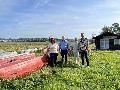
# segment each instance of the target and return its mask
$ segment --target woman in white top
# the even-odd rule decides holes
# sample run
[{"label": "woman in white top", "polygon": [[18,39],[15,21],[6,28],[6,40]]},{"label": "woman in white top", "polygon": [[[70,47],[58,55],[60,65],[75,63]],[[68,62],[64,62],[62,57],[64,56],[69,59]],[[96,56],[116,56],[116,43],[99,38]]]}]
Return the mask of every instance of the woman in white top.
[{"label": "woman in white top", "polygon": [[50,44],[48,46],[48,50],[50,54],[50,62],[52,67],[54,67],[56,64],[56,62],[59,50],[59,46],[56,42],[55,38],[51,38],[50,40]]},{"label": "woman in white top", "polygon": [[75,40],[73,44],[73,49],[74,59],[77,65],[78,64],[79,66],[79,54],[78,45],[78,41],[76,37]]}]

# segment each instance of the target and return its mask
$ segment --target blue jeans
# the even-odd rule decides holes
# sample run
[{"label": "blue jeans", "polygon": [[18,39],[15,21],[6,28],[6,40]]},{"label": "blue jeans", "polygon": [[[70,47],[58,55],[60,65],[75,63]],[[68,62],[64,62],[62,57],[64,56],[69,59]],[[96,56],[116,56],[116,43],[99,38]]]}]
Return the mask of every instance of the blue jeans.
[{"label": "blue jeans", "polygon": [[89,66],[89,62],[88,51],[86,50],[82,50],[81,53],[82,65],[84,65],[84,58],[86,58],[87,66]]},{"label": "blue jeans", "polygon": [[57,60],[58,53],[50,53],[50,63],[53,68],[56,64],[56,60]]}]

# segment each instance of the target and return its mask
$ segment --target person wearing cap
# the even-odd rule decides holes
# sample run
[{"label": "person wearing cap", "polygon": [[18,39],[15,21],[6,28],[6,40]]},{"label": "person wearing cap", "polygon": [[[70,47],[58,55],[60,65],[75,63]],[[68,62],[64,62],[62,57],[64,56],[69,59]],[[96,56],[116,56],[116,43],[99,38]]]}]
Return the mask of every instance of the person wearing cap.
[{"label": "person wearing cap", "polygon": [[65,66],[67,63],[67,59],[68,47],[68,42],[66,41],[64,36],[62,36],[62,39],[59,44],[61,54],[62,58],[62,66],[63,68],[64,59],[65,57]]},{"label": "person wearing cap", "polygon": [[56,62],[59,50],[59,46],[56,42],[55,38],[51,37],[50,40],[50,44],[48,46],[48,51],[50,55],[50,63],[52,67],[56,66]]},{"label": "person wearing cap", "polygon": [[88,51],[88,39],[84,37],[84,33],[81,33],[81,38],[78,44],[79,51],[81,54],[82,63],[82,67],[84,67],[84,57],[86,59],[87,65],[88,66],[89,66],[89,62]]},{"label": "person wearing cap", "polygon": [[73,51],[73,52],[75,63],[79,65],[80,61],[79,63],[79,54],[78,43],[78,39],[76,37],[75,39],[72,47]]}]

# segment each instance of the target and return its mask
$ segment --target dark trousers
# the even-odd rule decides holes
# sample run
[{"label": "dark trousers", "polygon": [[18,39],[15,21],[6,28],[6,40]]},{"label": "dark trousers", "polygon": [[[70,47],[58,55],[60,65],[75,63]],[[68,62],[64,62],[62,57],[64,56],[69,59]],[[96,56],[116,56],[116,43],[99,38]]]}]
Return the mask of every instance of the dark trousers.
[{"label": "dark trousers", "polygon": [[63,65],[64,59],[65,57],[65,64],[67,64],[67,52],[69,51],[65,50],[61,50],[62,61],[62,65]]},{"label": "dark trousers", "polygon": [[56,66],[56,62],[58,54],[59,53],[50,53],[50,63],[52,67]]},{"label": "dark trousers", "polygon": [[87,66],[89,66],[89,62],[88,51],[86,50],[82,50],[81,53],[82,65],[84,65],[84,58],[86,58]]}]

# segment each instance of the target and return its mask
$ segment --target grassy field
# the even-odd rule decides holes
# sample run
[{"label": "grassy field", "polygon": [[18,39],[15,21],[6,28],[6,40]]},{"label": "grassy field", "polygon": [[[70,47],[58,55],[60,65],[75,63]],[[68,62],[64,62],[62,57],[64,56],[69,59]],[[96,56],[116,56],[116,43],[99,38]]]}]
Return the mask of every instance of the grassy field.
[{"label": "grassy field", "polygon": [[[58,64],[56,68],[52,68],[48,66],[44,67],[43,69],[33,73],[23,78],[19,78],[14,80],[5,80],[1,79],[0,82],[0,90],[120,90],[120,51],[91,51],[89,57],[90,55],[90,68],[85,67],[83,68],[75,64],[73,57],[69,57],[67,66],[62,68],[58,66],[60,65]],[[6,44],[2,43],[1,45],[0,43],[0,49],[6,51],[10,51],[17,50],[17,51],[24,48],[38,47],[39,48],[43,46],[43,48],[46,44],[44,45],[40,43],[39,44],[33,43],[17,43],[17,45],[12,43]],[[58,60],[60,60],[60,56],[59,54]]]},{"label": "grassy field", "polygon": [[0,51],[18,51],[31,48],[43,48],[47,46],[47,43],[43,42],[11,42],[3,43],[5,42],[0,42]]},{"label": "grassy field", "polygon": [[[21,50],[30,49],[36,48],[41,49],[39,48],[44,48],[49,44],[45,42],[11,42],[3,43],[5,42],[0,42],[0,52],[6,51],[7,52],[12,51],[12,52],[16,51],[16,52],[20,53]],[[38,50],[38,54],[37,52],[36,55],[40,55],[41,54]]]}]

